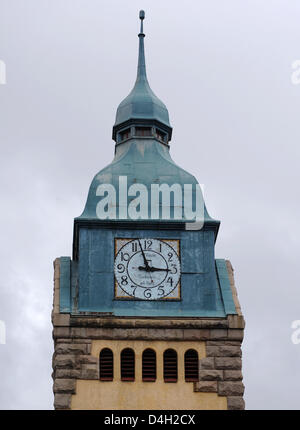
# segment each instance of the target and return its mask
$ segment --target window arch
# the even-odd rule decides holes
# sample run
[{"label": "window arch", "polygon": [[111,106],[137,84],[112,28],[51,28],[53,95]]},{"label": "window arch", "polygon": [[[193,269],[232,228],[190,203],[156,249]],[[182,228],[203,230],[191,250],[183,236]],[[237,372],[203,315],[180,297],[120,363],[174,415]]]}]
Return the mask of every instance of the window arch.
[{"label": "window arch", "polygon": [[199,370],[198,355],[197,351],[193,349],[190,349],[185,352],[184,359],[185,379],[186,382],[191,382],[200,380],[199,379]]},{"label": "window arch", "polygon": [[178,377],[177,362],[177,353],[175,350],[171,349],[167,349],[164,353],[163,359],[164,365],[163,369],[164,371],[164,381],[167,382],[177,382]]},{"label": "window arch", "polygon": [[154,350],[149,348],[145,350],[144,349],[142,356],[142,380],[146,382],[154,382],[156,379],[156,354]]},{"label": "window arch", "polygon": [[101,350],[100,355],[99,366],[100,376],[100,380],[105,381],[112,381],[113,379],[113,353],[109,348],[105,348]]},{"label": "window arch", "polygon": [[126,348],[122,350],[121,355],[121,380],[124,381],[134,381],[135,377],[135,356],[134,351],[130,348]]}]

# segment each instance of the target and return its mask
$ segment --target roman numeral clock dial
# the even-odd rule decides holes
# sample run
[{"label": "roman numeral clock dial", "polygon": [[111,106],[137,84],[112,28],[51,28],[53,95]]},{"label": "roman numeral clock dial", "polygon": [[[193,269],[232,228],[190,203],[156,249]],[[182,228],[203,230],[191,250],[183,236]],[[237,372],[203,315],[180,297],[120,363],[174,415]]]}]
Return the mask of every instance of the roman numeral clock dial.
[{"label": "roman numeral clock dial", "polygon": [[169,239],[164,240],[151,238],[131,239],[126,239],[115,239],[115,260],[114,264],[115,286],[115,299],[122,299],[154,300],[175,299],[180,299],[180,277],[181,273],[180,260],[180,247],[179,240]]}]

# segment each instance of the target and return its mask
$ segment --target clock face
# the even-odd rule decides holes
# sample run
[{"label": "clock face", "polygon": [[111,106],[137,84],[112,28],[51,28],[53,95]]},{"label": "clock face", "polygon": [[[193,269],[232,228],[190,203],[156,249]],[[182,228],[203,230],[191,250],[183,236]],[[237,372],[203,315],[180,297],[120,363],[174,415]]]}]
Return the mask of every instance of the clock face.
[{"label": "clock face", "polygon": [[116,294],[116,298],[129,298],[145,300],[157,300],[169,298],[179,298],[180,273],[179,246],[179,240],[144,239],[116,239],[117,251],[115,258],[114,268],[115,280],[119,293]]}]

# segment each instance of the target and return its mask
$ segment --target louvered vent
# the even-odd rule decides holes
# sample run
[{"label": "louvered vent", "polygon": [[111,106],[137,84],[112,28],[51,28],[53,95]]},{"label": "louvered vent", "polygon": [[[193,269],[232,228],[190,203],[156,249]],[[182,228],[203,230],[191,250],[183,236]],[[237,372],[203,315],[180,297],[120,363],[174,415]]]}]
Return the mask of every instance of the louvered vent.
[{"label": "louvered vent", "polygon": [[125,348],[121,353],[121,380],[124,381],[134,381],[135,375],[135,360],[134,351],[129,348]]},{"label": "louvered vent", "polygon": [[113,354],[111,350],[107,348],[104,348],[100,353],[100,380],[105,381],[112,381],[113,379]]},{"label": "louvered vent", "polygon": [[184,360],[185,372],[185,381],[188,382],[198,381],[199,377],[198,362],[198,354],[195,350],[191,349],[185,352]]},{"label": "louvered vent", "polygon": [[177,382],[177,355],[176,351],[172,349],[169,349],[164,352],[164,381],[167,382]]},{"label": "louvered vent", "polygon": [[146,382],[152,382],[156,380],[156,354],[154,350],[150,349],[146,349],[143,353],[142,358],[142,380]]}]

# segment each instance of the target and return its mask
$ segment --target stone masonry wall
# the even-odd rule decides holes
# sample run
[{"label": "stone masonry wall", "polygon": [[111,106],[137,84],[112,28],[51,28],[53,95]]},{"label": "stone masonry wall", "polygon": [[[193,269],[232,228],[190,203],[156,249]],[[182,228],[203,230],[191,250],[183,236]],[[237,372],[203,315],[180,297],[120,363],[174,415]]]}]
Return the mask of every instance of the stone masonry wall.
[{"label": "stone masonry wall", "polygon": [[148,320],[113,318],[71,317],[67,314],[54,316],[53,320],[54,326],[53,334],[55,349],[53,356],[53,389],[55,396],[54,409],[70,409],[71,401],[71,395],[76,393],[76,379],[99,379],[99,365],[98,358],[91,356],[92,339],[121,340],[166,340],[205,341],[206,349],[206,357],[199,361],[199,382],[194,382],[194,392],[214,392],[221,396],[226,396],[228,401],[228,409],[244,409],[242,374],[241,345],[243,334],[243,317],[233,316],[225,319],[205,320]]},{"label": "stone masonry wall", "polygon": [[[54,262],[55,271],[54,306],[52,314],[54,347],[53,362],[53,379],[54,409],[71,409],[71,397],[76,391],[76,379],[92,380],[99,380],[99,365],[98,358],[91,356],[92,341],[97,339],[118,340],[134,340],[197,341],[204,341],[206,348],[206,357],[199,361],[199,381],[194,383],[194,392],[214,392],[221,396],[227,396],[228,410],[239,410],[244,409],[245,405],[243,398],[244,389],[242,373],[242,352],[241,347],[245,327],[244,319],[239,308],[238,315],[229,315],[225,318],[174,318],[170,319],[160,318],[126,318],[100,315],[74,316],[59,313],[58,301],[57,297],[59,290],[59,259]],[[234,287],[232,276],[231,281]]]},{"label": "stone masonry wall", "polygon": [[241,342],[239,341],[218,340],[216,341],[206,341],[206,351],[207,357],[200,360],[199,381],[195,383],[195,391],[204,392],[215,392],[222,396],[227,396],[228,410],[239,410],[244,409],[245,405],[243,397],[244,391],[244,385],[242,381],[243,377],[242,375]]}]

